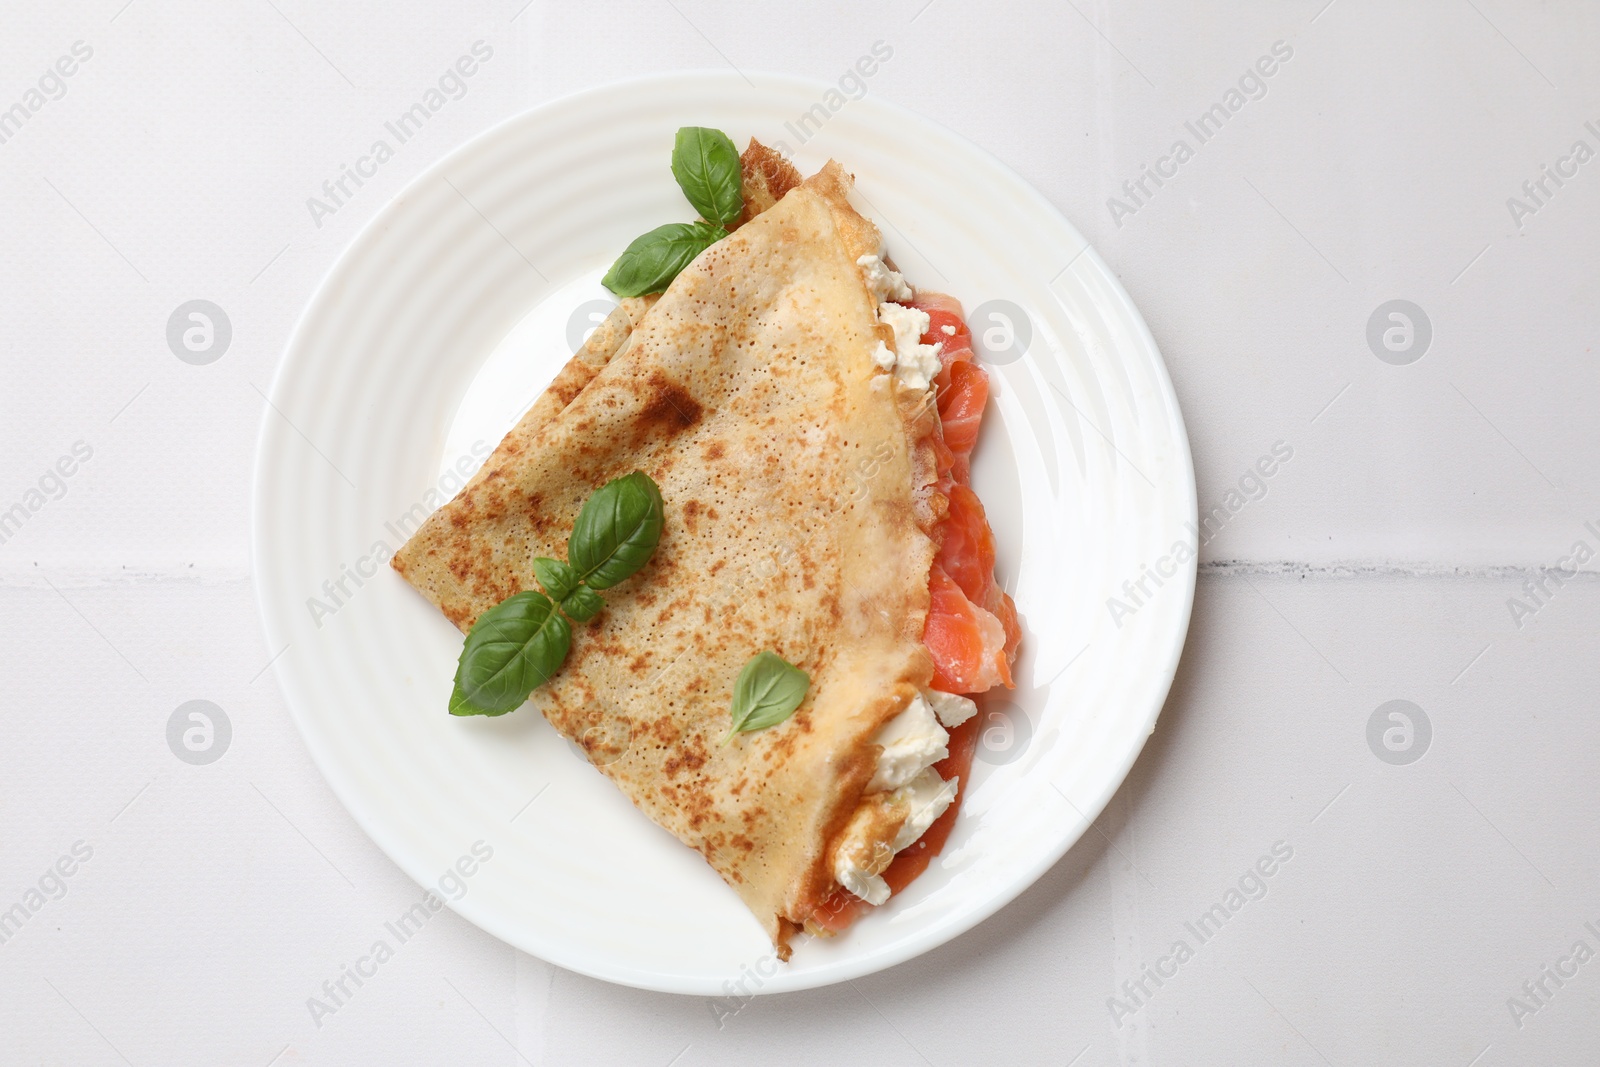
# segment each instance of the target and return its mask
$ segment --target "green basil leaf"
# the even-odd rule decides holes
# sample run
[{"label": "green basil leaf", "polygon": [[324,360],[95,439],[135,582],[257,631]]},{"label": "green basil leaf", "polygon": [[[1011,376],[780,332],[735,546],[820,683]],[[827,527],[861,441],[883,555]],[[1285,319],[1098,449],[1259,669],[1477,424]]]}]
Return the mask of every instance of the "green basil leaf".
[{"label": "green basil leaf", "polygon": [[703,218],[724,225],[737,221],[743,211],[742,174],[739,155],[732,141],[721,130],[699,127],[683,127],[677,131],[671,162],[672,173],[690,203]]},{"label": "green basil leaf", "polygon": [[574,621],[584,623],[591,621],[606,606],[602,597],[587,586],[579,585],[561,602],[561,610]]},{"label": "green basil leaf", "polygon": [[450,709],[452,714],[503,714],[522,705],[534,688],[545,683],[558,670],[570,649],[571,627],[547,596],[534,591],[522,591],[481,614],[467,636],[458,666]]},{"label": "green basil leaf", "polygon": [[578,575],[567,562],[543,557],[533,559],[533,568],[541,586],[552,601],[560,602],[569,596],[579,583]]},{"label": "green basil leaf", "polygon": [[614,263],[602,279],[602,284],[620,297],[634,297],[665,290],[680,271],[711,245],[726,235],[726,231],[712,223],[698,221],[693,223],[671,223],[656,228],[634,240]]},{"label": "green basil leaf", "polygon": [[734,686],[730,730],[723,740],[725,745],[735,733],[764,729],[785,721],[803,702],[810,685],[810,678],[806,673],[770,651],[762,651],[750,660],[741,671]]},{"label": "green basil leaf", "polygon": [[662,533],[664,509],[659,487],[640,470],[603,485],[584,503],[568,541],[568,558],[580,580],[594,590],[606,589],[629,577],[644,566],[656,549]]},{"label": "green basil leaf", "polygon": [[450,714],[454,716],[466,716],[479,715],[491,717],[496,717],[507,713],[507,711],[491,711],[478,706],[467,699],[458,686],[453,688],[448,709]]}]

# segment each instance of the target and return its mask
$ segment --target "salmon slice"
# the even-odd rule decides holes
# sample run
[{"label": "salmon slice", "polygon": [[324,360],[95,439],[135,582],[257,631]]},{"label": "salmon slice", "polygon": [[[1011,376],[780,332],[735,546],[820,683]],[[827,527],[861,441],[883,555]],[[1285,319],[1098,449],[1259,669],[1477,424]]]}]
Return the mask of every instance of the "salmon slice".
[{"label": "salmon slice", "polygon": [[948,487],[955,483],[954,471],[958,461],[957,455],[946,445],[942,432],[937,428],[927,437],[934,448],[938,491],[948,495]]},{"label": "salmon slice", "polygon": [[947,364],[942,373],[948,377],[948,383],[940,390],[937,401],[945,443],[957,456],[968,457],[975,446],[989,392],[988,378],[984,368],[969,359],[962,359]]},{"label": "salmon slice", "polygon": [[[958,300],[945,294],[919,291],[909,305],[929,314],[930,326],[921,339],[924,344],[943,343],[944,349],[941,355],[946,357],[964,351],[970,359],[971,347],[971,334],[964,320],[962,305]],[[952,332],[945,332],[947,326]]]},{"label": "salmon slice", "polygon": [[935,562],[960,588],[970,602],[999,620],[1005,635],[1004,650],[1007,667],[1015,662],[1021,638],[1020,621],[1013,599],[999,588],[994,578],[996,556],[995,539],[986,518],[981,501],[970,487],[955,483],[940,487],[948,499],[947,516],[938,529],[943,538]]},{"label": "salmon slice", "polygon": [[[974,358],[970,333],[961,318],[959,302],[939,294],[920,295],[913,305],[930,314],[930,327],[920,338],[922,344],[940,344],[941,371],[934,379],[936,396],[942,397],[950,387],[953,367],[959,363],[972,362]],[[945,334],[942,329],[947,326],[956,330],[955,334]]]},{"label": "salmon slice", "polygon": [[965,484],[969,481],[970,454],[976,442],[983,412],[988,396],[988,380],[986,371],[975,362],[970,332],[963,319],[960,302],[943,294],[919,294],[913,305],[929,315],[930,324],[920,343],[940,345],[941,370],[935,379],[935,392],[941,420],[942,447],[952,454],[948,469],[955,481]]},{"label": "salmon slice", "polygon": [[1014,689],[1005,648],[1007,636],[1003,623],[985,609],[975,605],[939,565],[935,563],[930,573],[930,606],[923,639],[934,661],[932,688],[944,692],[969,695],[984,692],[998,684]]},{"label": "salmon slice", "polygon": [[988,608],[990,590],[993,586],[996,555],[995,542],[981,502],[975,492],[967,485],[955,484],[947,491],[948,513],[940,528],[944,537],[935,561],[973,603]]},{"label": "salmon slice", "polygon": [[1019,616],[1013,598],[995,585],[991,585],[984,607],[1001,622],[1005,635],[1005,657],[1008,664],[1014,664],[1022,636]]}]

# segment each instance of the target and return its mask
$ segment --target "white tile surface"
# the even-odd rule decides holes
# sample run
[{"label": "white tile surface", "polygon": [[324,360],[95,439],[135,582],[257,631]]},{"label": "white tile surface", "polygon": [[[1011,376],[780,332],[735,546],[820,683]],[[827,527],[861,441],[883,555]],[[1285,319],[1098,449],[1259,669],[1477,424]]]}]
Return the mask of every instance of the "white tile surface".
[{"label": "white tile surface", "polygon": [[[1401,5],[1352,0],[1200,5],[898,2],[866,14],[848,5],[672,3],[315,5],[304,0],[110,0],[67,6],[17,0],[0,37],[0,104],[10,104],[78,40],[94,54],[0,151],[0,200],[8,206],[0,287],[0,507],[10,506],[79,440],[94,454],[0,551],[0,659],[8,685],[0,736],[0,908],[81,840],[94,854],[0,952],[0,1063],[1016,1063],[1141,1064],[1585,1063],[1594,1058],[1600,962],[1588,962],[1518,1027],[1506,1003],[1581,938],[1600,952],[1593,774],[1600,741],[1592,706],[1600,584],[1586,574],[1517,627],[1505,601],[1600,523],[1594,358],[1600,158],[1587,163],[1518,226],[1505,203],[1581,138],[1600,151],[1600,14],[1589,4],[1469,0]],[[607,987],[522,956],[444,911],[318,1028],[305,1005],[421,894],[350,821],[309,763],[266,666],[248,575],[248,488],[262,397],[298,312],[350,237],[421,168],[495,121],[563,93],[645,71],[732,64],[832,79],[877,39],[895,49],[870,89],[942,121],[1003,157],[1061,207],[1117,270],[1163,346],[1190,427],[1203,510],[1214,506],[1278,440],[1295,455],[1208,545],[1188,652],[1158,732],[1096,830],[1014,906],[922,960],[849,986],[756,1001],[720,1023],[713,1003]],[[477,39],[495,50],[466,88],[320,228],[304,204]],[[1226,926],[1117,1027],[1107,1004],[1279,840],[1294,854]],[[1106,205],[1279,40],[1294,51],[1252,99],[1119,226]],[[166,749],[165,724],[177,704],[199,697],[223,706],[235,730],[228,756],[210,767],[182,764]],[[194,297],[225,308],[235,339],[218,363],[189,367],[166,350],[167,315]],[[1435,733],[1422,761],[1391,767],[1367,749],[1367,717],[1397,697],[1423,707]],[[1421,361],[1393,367],[1367,349],[1367,317],[1394,297],[1422,306],[1435,336]]]}]

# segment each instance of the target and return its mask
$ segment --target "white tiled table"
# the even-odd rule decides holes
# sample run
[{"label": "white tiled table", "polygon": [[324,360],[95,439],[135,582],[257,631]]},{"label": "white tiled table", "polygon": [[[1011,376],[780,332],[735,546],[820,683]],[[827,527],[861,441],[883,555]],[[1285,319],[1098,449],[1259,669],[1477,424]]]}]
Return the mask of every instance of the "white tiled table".
[{"label": "white tiled table", "polygon": [[[1600,551],[1596,360],[1600,163],[1572,150],[1600,151],[1600,13],[1585,3],[1495,0],[965,4],[757,5],[686,0],[577,6],[515,0],[335,5],[298,0],[101,0],[71,4],[10,0],[0,41],[0,106],[9,106],[69,57],[0,149],[5,256],[0,264],[0,510],[45,482],[38,508],[1,543],[0,909],[43,884],[44,905],[0,946],[0,1064],[708,1063],[1591,1064],[1600,1056],[1600,961],[1565,964],[1577,940],[1600,953],[1595,564],[1532,602],[1521,588],[1584,544]],[[1094,831],[1020,900],[968,935],[908,965],[838,988],[758,1000],[719,1027],[710,1002],[609,987],[524,956],[444,912],[319,1027],[305,1006],[418,892],[347,817],[309,761],[274,684],[249,582],[248,499],[263,394],[298,313],[343,246],[421,168],[499,119],[572,90],[647,71],[733,65],[833,78],[878,40],[894,49],[869,89],[932,116],[998,153],[1062,208],[1120,274],[1164,351],[1189,424],[1203,509],[1216,507],[1277,441],[1294,453],[1205,547],[1190,644],[1156,735]],[[305,202],[478,40],[494,51],[455,98],[319,226]],[[199,767],[174,759],[164,730],[175,707],[196,698],[224,707],[234,732],[226,759]],[[168,315],[192,298],[218,303],[234,329],[225,357],[204,367],[175,360],[165,341]],[[1433,732],[1424,758],[1395,766],[1368,748],[1368,718],[1397,698],[1423,708]],[[1420,361],[1380,361],[1366,340],[1373,310],[1397,298],[1424,309],[1433,339]],[[1293,854],[1203,943],[1189,928],[1276,847]],[[1188,127],[1220,102],[1229,116],[1202,140]],[[1147,164],[1171,175],[1130,197]],[[1270,79],[1245,76],[1280,43]]]}]

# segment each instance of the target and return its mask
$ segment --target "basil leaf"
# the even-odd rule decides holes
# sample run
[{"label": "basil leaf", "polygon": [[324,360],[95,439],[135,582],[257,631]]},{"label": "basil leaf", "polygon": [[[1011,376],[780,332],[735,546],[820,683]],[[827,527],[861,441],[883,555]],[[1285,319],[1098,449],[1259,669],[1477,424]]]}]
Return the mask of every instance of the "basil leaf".
[{"label": "basil leaf", "polygon": [[536,687],[545,683],[559,668],[570,650],[571,628],[546,595],[533,591],[522,591],[510,597],[480,615],[467,636],[458,666],[450,707],[451,714],[503,714],[519,707]]},{"label": "basil leaf", "polygon": [[721,130],[699,127],[683,127],[677,131],[671,162],[672,173],[689,202],[704,219],[726,225],[737,221],[743,211],[742,174],[739,155],[732,141]]},{"label": "basil leaf", "polygon": [[606,605],[602,597],[587,586],[579,585],[561,602],[561,610],[574,621],[584,623],[591,621]]},{"label": "basil leaf", "polygon": [[448,709],[450,714],[454,716],[463,716],[480,715],[494,717],[508,713],[504,711],[490,711],[476,705],[466,698],[459,687],[455,687],[452,692]]},{"label": "basil leaf", "polygon": [[803,701],[810,685],[810,678],[806,673],[770,651],[762,651],[750,660],[741,671],[734,686],[730,730],[723,740],[724,745],[737,733],[765,729],[788,719]]},{"label": "basil leaf", "polygon": [[594,590],[606,589],[629,577],[645,565],[657,547],[662,532],[664,509],[659,487],[640,470],[603,485],[584,503],[568,541],[568,558],[580,580]]},{"label": "basil leaf", "polygon": [[709,222],[698,221],[693,223],[671,223],[656,228],[634,240],[614,263],[602,279],[602,284],[620,297],[634,297],[665,290],[679,272],[707,248],[727,234],[722,228]]},{"label": "basil leaf", "polygon": [[580,582],[576,573],[569,564],[562,561],[543,557],[533,559],[533,568],[540,584],[551,600],[559,602],[567,598]]}]

